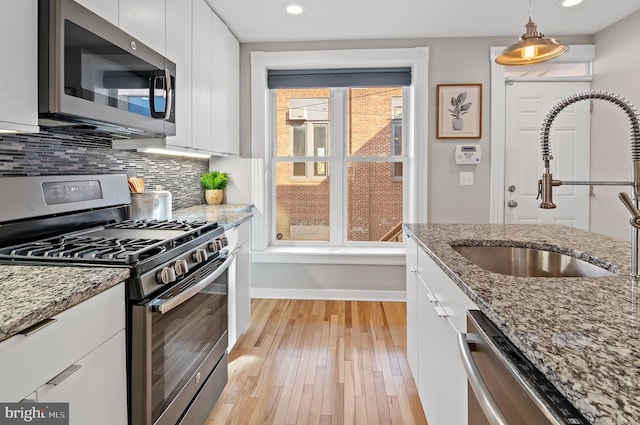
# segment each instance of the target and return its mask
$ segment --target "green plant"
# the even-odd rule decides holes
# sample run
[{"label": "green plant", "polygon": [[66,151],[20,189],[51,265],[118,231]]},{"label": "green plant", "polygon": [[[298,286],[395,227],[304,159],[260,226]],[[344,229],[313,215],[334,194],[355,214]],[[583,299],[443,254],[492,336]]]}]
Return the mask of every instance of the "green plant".
[{"label": "green plant", "polygon": [[451,97],[451,105],[453,106],[453,110],[448,108],[448,110],[454,118],[461,118],[461,116],[467,114],[472,104],[471,102],[467,103],[463,103],[465,102],[467,95],[466,91],[458,94],[457,97]]},{"label": "green plant", "polygon": [[224,190],[230,178],[228,173],[215,170],[209,172],[202,175],[200,179],[200,182],[203,188],[207,190],[213,190],[217,189]]}]

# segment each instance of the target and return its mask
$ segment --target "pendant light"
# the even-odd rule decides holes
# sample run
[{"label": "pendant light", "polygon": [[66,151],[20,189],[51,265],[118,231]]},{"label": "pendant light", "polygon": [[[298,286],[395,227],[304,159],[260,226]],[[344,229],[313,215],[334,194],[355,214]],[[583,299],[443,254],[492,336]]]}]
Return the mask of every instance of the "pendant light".
[{"label": "pendant light", "polygon": [[525,27],[525,32],[520,38],[519,42],[509,46],[494,60],[497,64],[510,66],[513,65],[527,65],[542,62],[559,56],[567,52],[570,49],[553,38],[545,38],[544,35],[538,32],[536,24],[531,20],[531,0],[529,0],[529,20]]}]

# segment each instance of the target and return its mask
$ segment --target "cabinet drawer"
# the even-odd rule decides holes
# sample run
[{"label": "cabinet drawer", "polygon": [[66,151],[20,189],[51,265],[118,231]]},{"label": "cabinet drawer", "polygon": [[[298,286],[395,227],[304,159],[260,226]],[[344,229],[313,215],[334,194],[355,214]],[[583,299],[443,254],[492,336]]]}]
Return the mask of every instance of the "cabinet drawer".
[{"label": "cabinet drawer", "polygon": [[125,328],[125,305],[124,284],[119,284],[53,317],[56,321],[28,336],[18,334],[0,343],[0,376],[12,385],[0,385],[0,400],[7,402],[16,402],[21,400],[118,332]]},{"label": "cabinet drawer", "polygon": [[246,221],[230,229],[225,231],[225,235],[228,240],[228,247],[230,251],[233,251],[248,241],[250,237],[250,222]]},{"label": "cabinet drawer", "polygon": [[127,421],[126,355],[125,339],[125,331],[122,330],[74,364],[78,369],[57,385],[46,384],[37,391],[37,402],[69,402],[69,425],[126,425]]},{"label": "cabinet drawer", "polygon": [[420,275],[437,301],[439,305],[447,314],[458,332],[466,332],[466,310],[478,308],[467,296],[423,250],[418,249],[418,266]]}]

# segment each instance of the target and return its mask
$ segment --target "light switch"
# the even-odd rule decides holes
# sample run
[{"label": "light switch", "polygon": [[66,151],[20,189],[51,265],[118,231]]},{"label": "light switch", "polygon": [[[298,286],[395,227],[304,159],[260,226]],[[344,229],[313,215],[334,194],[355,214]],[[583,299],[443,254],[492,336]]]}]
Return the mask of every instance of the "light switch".
[{"label": "light switch", "polygon": [[474,178],[473,172],[460,172],[460,185],[473,185],[473,176]]}]

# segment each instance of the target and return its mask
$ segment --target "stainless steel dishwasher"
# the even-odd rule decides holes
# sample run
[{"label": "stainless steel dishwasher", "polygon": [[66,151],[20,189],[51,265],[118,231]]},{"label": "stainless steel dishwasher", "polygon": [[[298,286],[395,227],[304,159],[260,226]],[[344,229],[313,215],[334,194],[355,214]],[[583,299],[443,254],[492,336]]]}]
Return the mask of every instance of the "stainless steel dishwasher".
[{"label": "stainless steel dishwasher", "polygon": [[460,333],[458,341],[462,360],[467,373],[469,390],[468,403],[469,425],[585,425],[590,424],[577,410],[515,346],[504,335],[481,311],[469,311],[467,315],[467,334]]}]

